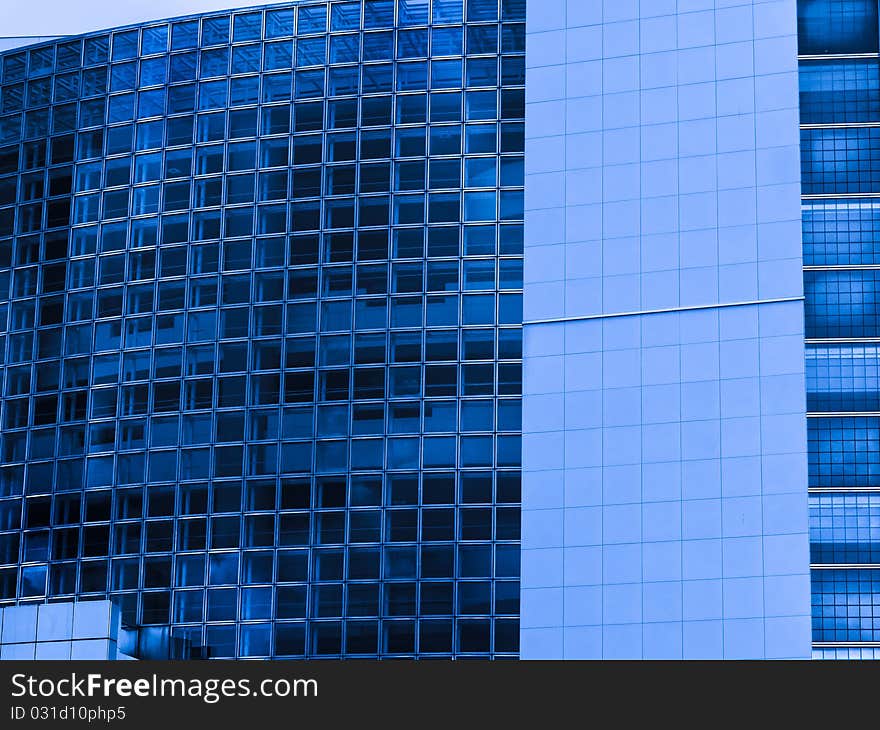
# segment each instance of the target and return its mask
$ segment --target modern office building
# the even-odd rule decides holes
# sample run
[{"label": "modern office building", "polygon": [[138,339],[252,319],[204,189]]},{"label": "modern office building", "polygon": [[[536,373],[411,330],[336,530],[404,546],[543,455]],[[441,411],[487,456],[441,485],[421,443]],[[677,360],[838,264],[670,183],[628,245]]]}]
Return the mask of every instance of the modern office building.
[{"label": "modern office building", "polygon": [[0,55],[0,399],[0,604],[12,610],[108,599],[128,626],[197,657],[873,658],[879,574],[874,524],[880,516],[880,408],[875,284],[876,132],[880,127],[878,0],[542,0],[448,0],[302,0],[249,9],[218,0],[216,13],[198,0],[189,16],[168,20],[129,17],[135,25],[9,49]]},{"label": "modern office building", "polygon": [[112,599],[129,625],[166,626],[211,657],[390,656],[516,656],[518,649],[525,0],[369,0],[362,2],[301,2],[166,20],[7,51],[0,59],[0,272],[4,352],[0,508],[0,597],[6,603]]}]

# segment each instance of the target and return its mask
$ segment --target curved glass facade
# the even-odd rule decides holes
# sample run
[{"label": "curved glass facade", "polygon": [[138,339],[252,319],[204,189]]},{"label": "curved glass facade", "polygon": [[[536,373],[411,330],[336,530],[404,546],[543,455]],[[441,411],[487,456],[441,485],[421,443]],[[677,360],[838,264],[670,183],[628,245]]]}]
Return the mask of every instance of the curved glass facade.
[{"label": "curved glass facade", "polygon": [[0,54],[0,449],[0,603],[112,597],[129,623],[168,627],[212,657],[391,656],[515,656],[518,650],[520,501],[525,0],[364,0],[360,2],[304,2],[158,22]]}]

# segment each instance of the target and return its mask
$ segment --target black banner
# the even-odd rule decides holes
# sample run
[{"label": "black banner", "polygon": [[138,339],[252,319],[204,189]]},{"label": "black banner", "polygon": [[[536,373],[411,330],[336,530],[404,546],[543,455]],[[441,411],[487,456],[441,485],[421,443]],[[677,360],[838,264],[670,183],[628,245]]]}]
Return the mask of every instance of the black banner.
[{"label": "black banner", "polygon": [[22,728],[42,726],[136,728],[264,728],[304,726],[339,727],[351,723],[356,727],[519,727],[537,722],[555,727],[562,717],[572,717],[576,727],[629,725],[665,727],[688,717],[710,727],[735,719],[766,722],[773,711],[790,723],[795,715],[810,713],[814,721],[824,708],[839,707],[839,697],[860,697],[866,711],[879,678],[872,662],[458,662],[402,661],[380,662],[29,662],[0,661],[0,728]]}]

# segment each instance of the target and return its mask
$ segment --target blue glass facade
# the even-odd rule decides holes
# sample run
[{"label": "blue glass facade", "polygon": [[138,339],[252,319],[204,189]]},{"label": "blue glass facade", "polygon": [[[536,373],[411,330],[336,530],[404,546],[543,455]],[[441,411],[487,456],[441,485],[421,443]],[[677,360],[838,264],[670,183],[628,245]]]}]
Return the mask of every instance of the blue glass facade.
[{"label": "blue glass facade", "polygon": [[294,3],[159,22],[14,50],[0,56],[0,604],[112,598],[129,624],[165,626],[210,657],[516,656],[519,645],[520,502],[525,0],[364,0]]},{"label": "blue glass facade", "polygon": [[880,210],[874,159],[880,112],[876,105],[878,68],[878,3],[874,0],[798,0],[803,186],[803,226],[806,308],[811,563],[814,656],[822,658],[875,658],[880,616],[875,609],[878,598],[876,537],[880,480],[880,385],[877,368],[878,300],[875,221]]}]

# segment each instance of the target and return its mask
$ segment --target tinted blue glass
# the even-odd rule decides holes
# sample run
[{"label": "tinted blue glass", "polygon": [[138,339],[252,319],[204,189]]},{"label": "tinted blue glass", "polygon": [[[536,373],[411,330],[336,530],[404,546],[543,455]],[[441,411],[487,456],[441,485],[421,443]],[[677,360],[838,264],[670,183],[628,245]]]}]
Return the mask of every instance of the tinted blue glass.
[{"label": "tinted blue glass", "polygon": [[877,249],[878,232],[880,228],[880,205],[870,200],[803,201],[803,224],[804,264],[812,266],[835,265],[870,265],[880,262],[880,253]]},{"label": "tinted blue glass", "polygon": [[875,487],[880,485],[880,420],[875,417],[849,417],[833,418],[808,418],[809,472],[809,483],[811,487]]},{"label": "tinted blue glass", "polygon": [[809,345],[807,349],[807,405],[810,412],[880,411],[880,352],[876,346],[861,346],[845,345],[827,346]]},{"label": "tinted blue glass", "polygon": [[326,4],[313,5],[300,7],[298,12],[297,35],[307,34],[326,32],[327,22],[327,8]]},{"label": "tinted blue glass", "polygon": [[164,25],[150,28],[145,28],[142,33],[142,54],[146,55],[164,53],[168,51],[168,25]]},{"label": "tinted blue glass", "polygon": [[862,53],[878,52],[878,6],[875,0],[798,0],[798,16],[799,53],[803,55]]},{"label": "tinted blue glass", "polygon": [[201,42],[203,46],[215,45],[229,42],[229,33],[230,19],[228,15],[206,18],[202,22],[202,29]]},{"label": "tinted blue glass", "polygon": [[878,272],[871,270],[835,270],[829,271],[805,271],[806,315],[806,332],[808,338],[849,337],[871,337],[880,335],[880,321],[877,308],[877,296]]},{"label": "tinted blue glass", "polygon": [[275,10],[266,11],[266,38],[275,38],[287,36],[292,36],[294,33],[294,8]]},{"label": "tinted blue glass", "polygon": [[[874,278],[874,207],[872,201],[838,196],[875,190],[875,135],[868,130],[838,127],[802,131],[803,192],[824,199],[803,201],[804,264],[817,268],[805,271],[807,337],[859,339],[859,344],[826,343],[807,346],[808,409],[815,414],[876,413],[877,407],[875,375]],[[812,559],[814,563],[875,563],[872,526],[879,457],[875,416],[809,417],[810,486],[817,490],[856,487],[869,491],[863,494],[817,494],[811,499]],[[873,59],[801,61],[801,121],[807,124],[839,125],[880,121],[877,97],[877,69]],[[800,51],[801,55],[870,54],[878,51],[878,5],[872,0],[803,0],[798,3]],[[874,639],[872,604],[877,600],[872,571],[848,570],[814,570],[814,641],[869,641]],[[852,267],[835,271],[818,267]],[[836,648],[830,653],[845,659]]]},{"label": "tinted blue glass", "polygon": [[[111,596],[131,623],[171,627],[211,657],[402,656],[515,656],[518,646],[523,136],[523,25],[522,3],[495,4],[474,2],[467,11],[486,25],[473,38],[482,58],[466,72],[484,90],[463,100],[461,58],[431,63],[428,20],[435,22],[433,56],[461,55],[463,2],[370,0],[364,5],[314,2],[175,21],[160,25],[0,55],[0,354],[11,372],[0,393],[0,599]],[[47,511],[49,522],[9,520],[23,505]],[[499,36],[513,49],[497,65]]]},{"label": "tinted blue glass", "polygon": [[880,631],[880,617],[874,607],[874,597],[880,590],[880,570],[815,570],[813,574],[812,587],[813,636],[815,641],[876,641]]},{"label": "tinted blue glass", "polygon": [[804,129],[801,134],[802,181],[804,194],[852,193],[880,191],[880,130],[872,128],[853,128],[833,129]]},{"label": "tinted blue glass", "polygon": [[847,123],[873,121],[880,117],[880,69],[876,61],[844,60],[840,61],[803,61],[800,68],[800,97],[801,119],[803,123],[818,124]]},{"label": "tinted blue glass", "polygon": [[877,494],[838,493],[813,495],[810,500],[811,559],[813,563],[830,564],[834,563],[865,564],[877,563],[880,558],[880,499]]},{"label": "tinted blue glass", "polygon": [[460,23],[463,19],[463,4],[464,0],[434,0],[432,5],[433,11],[433,23],[437,24],[456,23]]}]

